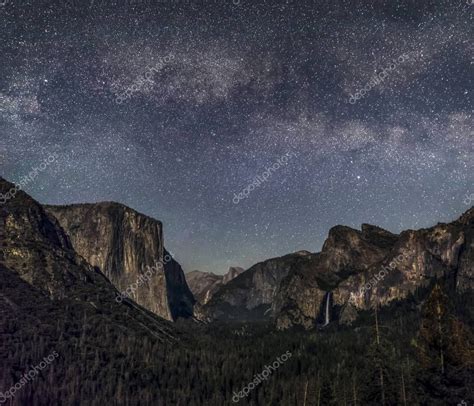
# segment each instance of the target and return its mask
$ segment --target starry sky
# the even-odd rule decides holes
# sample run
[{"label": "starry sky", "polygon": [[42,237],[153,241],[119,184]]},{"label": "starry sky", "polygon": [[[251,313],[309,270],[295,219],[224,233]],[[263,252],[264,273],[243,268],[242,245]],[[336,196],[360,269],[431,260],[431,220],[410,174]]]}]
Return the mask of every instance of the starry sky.
[{"label": "starry sky", "polygon": [[[231,266],[248,267],[259,261],[302,249],[319,251],[330,227],[341,224],[359,228],[362,222],[375,224],[395,232],[452,220],[474,204],[474,199],[472,91],[473,73],[472,17],[474,9],[471,1],[325,0],[66,0],[59,2],[43,0],[0,0],[0,175],[15,183],[54,152],[59,157],[24,188],[40,202],[52,204],[105,201],[118,201],[164,222],[165,244],[187,271],[195,269],[223,273]],[[254,181],[286,154],[292,155],[260,184]],[[247,187],[247,198],[235,198]]]}]

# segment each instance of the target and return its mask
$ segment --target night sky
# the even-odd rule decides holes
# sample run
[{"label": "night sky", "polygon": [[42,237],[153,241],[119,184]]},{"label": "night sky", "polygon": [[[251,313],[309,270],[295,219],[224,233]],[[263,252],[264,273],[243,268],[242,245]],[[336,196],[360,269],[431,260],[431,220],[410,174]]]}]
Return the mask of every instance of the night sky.
[{"label": "night sky", "polygon": [[[60,204],[116,200],[164,222],[165,244],[187,271],[195,269],[224,273],[230,265],[248,267],[259,261],[299,250],[319,251],[330,227],[341,224],[359,228],[362,223],[372,223],[396,232],[452,220],[474,204],[472,18],[474,6],[465,0],[448,1],[306,1],[202,0],[176,1],[86,0],[52,1],[0,0],[0,175],[15,183],[54,152],[59,157],[24,188],[41,203]],[[267,173],[266,183],[254,181],[286,154],[287,162]],[[237,198],[246,187],[248,198]]]}]

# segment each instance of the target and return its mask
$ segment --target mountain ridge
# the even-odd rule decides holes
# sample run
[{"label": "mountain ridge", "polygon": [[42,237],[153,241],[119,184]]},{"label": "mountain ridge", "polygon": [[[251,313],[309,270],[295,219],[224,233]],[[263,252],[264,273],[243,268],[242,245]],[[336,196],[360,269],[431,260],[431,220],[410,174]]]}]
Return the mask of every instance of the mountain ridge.
[{"label": "mountain ridge", "polygon": [[186,279],[191,291],[196,299],[200,304],[206,304],[211,298],[215,291],[219,290],[219,287],[229,282],[243,272],[244,272],[244,269],[239,267],[229,267],[227,273],[221,275],[197,270],[194,270],[185,274]]},{"label": "mountain ridge", "polygon": [[[425,280],[449,276],[452,269],[456,269],[456,275],[460,275],[461,282],[456,282],[458,289],[472,289],[474,285],[473,271],[474,253],[474,232],[473,228],[474,208],[470,208],[453,221],[417,230],[405,230],[396,234],[374,225],[363,223],[359,230],[346,226],[338,225],[331,228],[320,252],[297,256],[289,254],[259,262],[241,274],[228,284],[220,288],[209,302],[196,308],[196,317],[206,321],[221,320],[248,321],[253,319],[272,320],[279,329],[287,329],[293,326],[302,326],[307,329],[315,328],[321,321],[325,296],[331,291],[331,321],[351,323],[360,311],[371,308],[377,303],[386,305],[395,300],[403,300],[417,289],[426,285]],[[255,279],[256,268],[260,270],[260,277]]]}]

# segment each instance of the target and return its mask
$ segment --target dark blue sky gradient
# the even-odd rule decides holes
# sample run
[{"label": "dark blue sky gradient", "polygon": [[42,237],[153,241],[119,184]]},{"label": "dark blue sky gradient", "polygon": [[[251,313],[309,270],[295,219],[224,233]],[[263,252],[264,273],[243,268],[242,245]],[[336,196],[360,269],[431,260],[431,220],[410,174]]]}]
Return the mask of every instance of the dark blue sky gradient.
[{"label": "dark blue sky gradient", "polygon": [[[248,267],[261,260],[303,249],[318,252],[331,226],[343,224],[359,228],[361,223],[373,223],[395,232],[452,220],[470,207],[462,201],[473,191],[472,78],[472,7],[463,1],[265,1],[93,1],[39,2],[10,0],[0,10],[0,56],[0,175],[15,182],[54,151],[60,158],[25,188],[39,201],[51,204],[116,200],[164,222],[166,244],[187,271],[197,269],[222,273],[230,266]],[[231,200],[284,154],[296,154],[237,205]],[[171,56],[145,85],[141,85],[121,105],[115,100],[164,57]],[[395,66],[380,83],[370,85],[371,79],[403,54],[407,59]],[[366,86],[368,92],[353,104],[349,98]]]}]

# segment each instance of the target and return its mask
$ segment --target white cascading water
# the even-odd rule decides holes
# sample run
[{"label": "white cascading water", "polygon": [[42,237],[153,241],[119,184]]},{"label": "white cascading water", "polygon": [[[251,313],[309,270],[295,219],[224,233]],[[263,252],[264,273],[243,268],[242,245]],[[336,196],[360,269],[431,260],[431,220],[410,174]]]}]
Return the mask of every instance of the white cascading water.
[{"label": "white cascading water", "polygon": [[323,326],[325,326],[329,324],[329,310],[330,302],[331,292],[328,292],[326,296],[326,301],[325,318],[325,322]]}]

